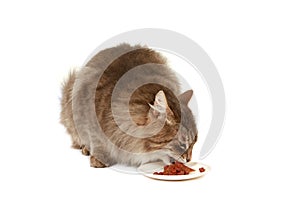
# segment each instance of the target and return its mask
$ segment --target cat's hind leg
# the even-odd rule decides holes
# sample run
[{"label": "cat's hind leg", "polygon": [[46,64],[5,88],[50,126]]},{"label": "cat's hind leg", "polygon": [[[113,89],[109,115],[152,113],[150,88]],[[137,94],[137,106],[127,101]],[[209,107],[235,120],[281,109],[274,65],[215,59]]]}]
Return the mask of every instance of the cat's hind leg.
[{"label": "cat's hind leg", "polygon": [[86,147],[88,146],[83,145],[81,151],[83,155],[88,156],[90,155],[90,152],[88,148]]},{"label": "cat's hind leg", "polygon": [[75,128],[71,127],[68,127],[67,130],[71,137],[72,143],[71,147],[75,149],[82,149],[82,146],[81,141],[79,137],[77,132],[76,132]]},{"label": "cat's hind leg", "polygon": [[106,150],[108,149],[108,146],[102,145],[104,146],[97,145],[97,147],[95,147],[91,148],[90,166],[92,167],[99,168],[108,167],[113,165],[117,163],[116,162],[115,159],[112,158],[110,154],[110,151]]},{"label": "cat's hind leg", "polygon": [[96,168],[103,168],[108,167],[96,158],[97,157],[92,156],[90,158],[90,166]]},{"label": "cat's hind leg", "polygon": [[73,149],[81,149],[81,146],[78,144],[74,142],[73,142],[71,146]]}]

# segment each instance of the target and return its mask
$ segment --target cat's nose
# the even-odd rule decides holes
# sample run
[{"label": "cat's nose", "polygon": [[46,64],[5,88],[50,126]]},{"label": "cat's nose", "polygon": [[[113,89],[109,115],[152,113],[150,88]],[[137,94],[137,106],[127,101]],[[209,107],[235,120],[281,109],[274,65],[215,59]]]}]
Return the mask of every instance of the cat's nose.
[{"label": "cat's nose", "polygon": [[181,157],[184,162],[189,162],[190,159],[188,157],[186,153],[181,156]]},{"label": "cat's nose", "polygon": [[191,160],[188,156],[186,159],[187,163],[188,162]]}]

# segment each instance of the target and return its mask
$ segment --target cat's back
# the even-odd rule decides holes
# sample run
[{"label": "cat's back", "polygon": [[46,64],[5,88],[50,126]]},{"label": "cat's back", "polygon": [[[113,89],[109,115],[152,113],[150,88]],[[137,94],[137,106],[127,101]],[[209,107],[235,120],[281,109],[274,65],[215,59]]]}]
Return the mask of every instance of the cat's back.
[{"label": "cat's back", "polygon": [[[112,115],[111,108],[114,107],[120,113],[127,113],[129,108],[131,114],[139,121],[139,118],[145,118],[149,108],[149,103],[153,102],[154,98],[158,91],[163,90],[168,98],[172,101],[179,95],[180,89],[179,82],[175,73],[168,65],[165,57],[158,52],[146,47],[138,46],[131,46],[127,44],[123,44],[112,48],[101,51],[92,58],[87,64],[88,67],[96,68],[98,70],[103,70],[103,72],[99,78],[95,99],[96,111],[100,121],[105,121],[104,124],[111,124]],[[168,102],[172,105],[175,105],[175,102]]]},{"label": "cat's back", "polygon": [[121,45],[107,49],[101,51],[93,57],[92,56],[91,60],[85,65],[89,67],[95,68],[102,71],[99,80],[99,86],[105,86],[109,85],[114,86],[123,76],[123,78],[131,79],[130,82],[138,82],[138,79],[150,79],[147,77],[152,77],[152,84],[154,81],[162,84],[166,84],[169,86],[168,82],[172,84],[171,89],[172,88],[176,94],[178,88],[179,90],[179,86],[177,78],[173,71],[167,66],[167,59],[158,52],[146,47],[143,47],[139,45],[131,46],[127,44],[121,44]]}]

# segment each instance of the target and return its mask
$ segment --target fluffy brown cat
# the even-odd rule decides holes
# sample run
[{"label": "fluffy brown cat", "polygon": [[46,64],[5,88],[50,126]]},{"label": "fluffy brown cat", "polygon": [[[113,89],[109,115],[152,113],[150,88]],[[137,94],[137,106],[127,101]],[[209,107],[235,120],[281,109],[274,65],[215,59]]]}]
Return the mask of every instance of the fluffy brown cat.
[{"label": "fluffy brown cat", "polygon": [[[61,104],[61,123],[66,127],[67,131],[71,136],[74,148],[81,149],[84,155],[91,155],[89,164],[93,167],[107,167],[118,163],[134,166],[138,166],[144,163],[160,160],[166,163],[176,160],[183,162],[191,160],[193,146],[197,139],[197,131],[193,115],[187,105],[193,94],[192,89],[181,94],[179,84],[175,74],[168,66],[164,57],[150,48],[139,46],[131,46],[127,44],[122,44],[118,46],[100,51],[79,71],[72,71],[63,85]],[[98,124],[100,129],[94,128],[91,122]],[[94,117],[91,113],[97,113]]]}]

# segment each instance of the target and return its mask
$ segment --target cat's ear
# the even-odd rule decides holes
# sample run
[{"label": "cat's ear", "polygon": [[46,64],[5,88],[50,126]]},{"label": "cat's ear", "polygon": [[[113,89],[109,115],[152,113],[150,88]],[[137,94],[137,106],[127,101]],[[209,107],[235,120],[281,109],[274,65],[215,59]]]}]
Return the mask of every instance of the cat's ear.
[{"label": "cat's ear", "polygon": [[172,112],[168,105],[167,100],[165,94],[161,89],[155,96],[154,104],[153,105],[149,104],[150,108],[151,106],[150,113],[151,115],[156,118],[159,118],[159,116],[165,116],[171,114],[172,114]]},{"label": "cat's ear", "polygon": [[193,94],[193,90],[188,90],[178,96],[178,100],[182,103],[186,105],[188,104]]}]

